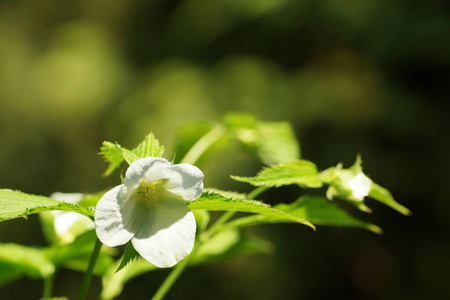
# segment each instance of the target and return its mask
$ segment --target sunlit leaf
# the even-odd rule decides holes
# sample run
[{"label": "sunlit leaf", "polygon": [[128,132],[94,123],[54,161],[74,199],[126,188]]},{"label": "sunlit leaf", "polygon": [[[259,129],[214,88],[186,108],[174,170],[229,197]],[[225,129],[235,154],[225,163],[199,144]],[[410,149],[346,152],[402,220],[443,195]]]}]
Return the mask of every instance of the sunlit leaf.
[{"label": "sunlit leaf", "polygon": [[153,133],[149,133],[144,139],[137,147],[132,150],[129,150],[121,146],[117,143],[112,143],[107,141],[103,141],[100,153],[99,153],[109,165],[103,176],[107,176],[111,174],[115,169],[119,167],[121,163],[125,160],[129,164],[141,158],[152,156],[155,157],[162,157],[164,151],[164,147],[160,145],[158,140],[154,137]]},{"label": "sunlit leaf", "polygon": [[160,145],[158,140],[154,137],[153,133],[149,133],[145,138],[137,147],[132,150],[133,153],[136,154],[138,158],[143,158],[152,156],[153,157],[161,157],[164,153],[164,147]]},{"label": "sunlit leaf", "polygon": [[371,188],[369,192],[369,197],[370,197],[384,204],[405,215],[411,215],[411,211],[407,208],[396,202],[390,192],[386,189],[382,187],[375,183],[372,183]]},{"label": "sunlit leaf", "polygon": [[[308,220],[315,225],[319,225],[343,227],[356,227],[365,229],[376,233],[381,234],[382,230],[377,226],[357,219],[352,216],[343,209],[338,207],[337,204],[330,201],[323,197],[311,196],[302,196],[294,202],[290,204],[280,204],[273,207],[279,210],[283,211],[299,218],[303,218]],[[291,222],[291,221],[284,219],[271,216],[255,215],[235,219],[228,224],[227,227],[236,227],[251,226],[270,223],[282,223]]]},{"label": "sunlit leaf", "polygon": [[300,159],[300,147],[293,130],[291,126],[288,122],[262,122],[252,115],[243,113],[229,113],[224,118],[224,122],[234,136],[236,138],[251,149],[261,160],[265,164],[269,165],[293,161]]},{"label": "sunlit leaf", "polygon": [[315,164],[306,160],[300,160],[272,166],[264,169],[254,177],[250,177],[230,176],[235,180],[249,183],[255,186],[277,187],[285,185],[297,184],[303,187],[314,188],[318,188],[322,186],[322,182],[319,178],[317,168]]},{"label": "sunlit leaf", "polygon": [[46,256],[43,250],[36,248],[32,247],[28,247],[16,244],[10,243],[5,244],[0,244],[0,261],[5,264],[14,267],[15,269],[32,278],[45,278],[54,273],[55,269],[54,265]]},{"label": "sunlit leaf", "polygon": [[17,218],[40,212],[55,210],[71,211],[79,213],[92,218],[94,215],[94,211],[90,208],[79,205],[57,201],[47,197],[27,194],[17,191],[6,189],[0,189],[0,221],[2,221]]},{"label": "sunlit leaf", "polygon": [[265,204],[259,201],[249,200],[235,200],[227,198],[219,194],[211,193],[204,193],[201,197],[193,201],[188,204],[191,209],[196,210],[229,211],[235,211],[253,213],[284,218],[288,220],[306,225],[314,229],[314,226],[310,222],[304,219],[293,216],[289,214],[270,207],[270,205]]}]

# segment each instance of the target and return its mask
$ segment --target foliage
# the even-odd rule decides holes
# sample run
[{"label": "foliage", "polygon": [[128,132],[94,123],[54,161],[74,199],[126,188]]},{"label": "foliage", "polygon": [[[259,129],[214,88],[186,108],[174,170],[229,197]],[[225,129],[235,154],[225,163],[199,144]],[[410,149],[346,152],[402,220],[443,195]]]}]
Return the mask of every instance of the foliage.
[{"label": "foliage", "polygon": [[[169,276],[167,281],[156,294],[156,298],[164,296],[179,273],[188,266],[217,262],[236,256],[254,253],[270,253],[273,247],[271,243],[246,232],[243,228],[263,224],[286,223],[298,223],[315,229],[315,225],[359,228],[381,234],[382,230],[377,226],[354,217],[337,203],[332,201],[335,196],[365,211],[369,211],[364,202],[364,196],[368,196],[404,214],[410,211],[395,201],[389,191],[367,179],[360,182],[353,179],[363,176],[360,156],[352,167],[344,169],[339,165],[320,172],[313,162],[300,158],[300,147],[288,122],[263,122],[251,115],[234,113],[225,116],[222,123],[195,124],[183,128],[177,146],[183,156],[175,159],[181,163],[195,164],[198,160],[208,158],[205,154],[218,146],[225,148],[236,142],[255,155],[265,167],[254,177],[230,176],[235,180],[258,187],[248,194],[206,187],[199,198],[187,204],[194,213],[198,228],[195,246],[191,254],[175,267],[176,276]],[[104,247],[101,251],[93,230],[79,234],[71,244],[60,244],[48,236],[52,244],[45,248],[30,247],[9,243],[0,245],[0,284],[5,284],[24,276],[49,280],[60,266],[81,271],[88,267],[88,274],[102,277],[103,289],[101,299],[112,299],[120,294],[125,284],[137,276],[155,270],[155,266],[141,258],[129,241],[120,260],[114,258],[112,249]],[[84,196],[77,204],[62,202],[47,197],[31,195],[2,188],[0,192],[0,221],[29,216],[27,215],[55,210],[70,211],[93,218],[95,205],[106,191]],[[151,132],[140,144],[130,151],[117,143],[103,142],[100,154],[109,165],[103,176],[111,175],[124,161],[130,164],[144,157],[163,157],[164,148]],[[313,189],[317,194],[323,185],[329,186],[325,196],[302,193],[296,200],[284,199],[273,207],[257,199],[264,190],[295,184],[304,190]],[[221,217],[211,224],[210,211],[224,211]],[[361,188],[368,192],[359,198],[354,197],[355,191]],[[92,255],[95,259],[88,262],[88,258],[93,248],[97,249]],[[52,226],[52,220],[41,220],[49,223],[45,226]],[[83,286],[82,291],[86,292],[87,287]]]}]

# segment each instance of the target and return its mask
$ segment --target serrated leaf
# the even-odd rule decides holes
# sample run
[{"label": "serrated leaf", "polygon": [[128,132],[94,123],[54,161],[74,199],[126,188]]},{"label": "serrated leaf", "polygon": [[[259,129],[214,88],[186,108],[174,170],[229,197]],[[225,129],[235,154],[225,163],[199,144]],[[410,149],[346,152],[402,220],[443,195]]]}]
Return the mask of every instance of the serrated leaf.
[{"label": "serrated leaf", "polygon": [[137,147],[132,150],[129,150],[121,146],[117,143],[113,143],[106,141],[103,142],[100,153],[99,154],[103,157],[105,161],[109,162],[109,165],[103,176],[108,176],[125,160],[129,164],[141,158],[152,156],[155,157],[162,157],[164,151],[164,147],[160,145],[158,140],[154,136],[152,132],[144,138],[144,139]]},{"label": "serrated leaf", "polygon": [[164,147],[160,145],[158,140],[154,137],[153,133],[149,133],[145,138],[137,147],[132,150],[133,153],[137,155],[137,157],[141,158],[153,156],[151,157],[162,157],[164,153]]},{"label": "serrated leaf", "polygon": [[21,272],[22,272],[32,278],[45,278],[54,273],[55,267],[51,261],[46,257],[44,251],[40,249],[32,247],[28,247],[16,244],[10,243],[5,244],[0,244],[0,261],[3,263],[13,267]]},{"label": "serrated leaf", "polygon": [[116,144],[106,141],[104,141],[100,149],[100,153],[99,153],[103,158],[105,161],[109,163],[109,165],[107,169],[103,174],[103,176],[109,176],[116,168],[120,166],[120,165],[124,160],[120,145]]},{"label": "serrated leaf", "polygon": [[242,200],[246,199],[246,195],[244,194],[232,191],[225,191],[214,188],[206,188],[202,191],[208,193],[216,193],[228,198],[236,200]]},{"label": "serrated leaf", "polygon": [[263,163],[269,165],[293,161],[300,159],[300,147],[293,130],[291,126],[288,122],[262,122],[252,115],[243,113],[229,113],[224,118],[224,122],[231,132],[236,138],[255,152]]},{"label": "serrated leaf", "polygon": [[116,270],[115,272],[118,272],[128,265],[131,262],[139,257],[140,257],[139,253],[136,251],[131,242],[128,242],[127,244],[121,260],[120,264]]},{"label": "serrated leaf", "polygon": [[368,196],[384,204],[405,215],[411,215],[411,211],[407,208],[396,202],[391,194],[388,190],[381,186],[375,183],[372,183],[370,191]]},{"label": "serrated leaf", "polygon": [[[365,229],[380,234],[383,232],[378,226],[359,220],[348,214],[346,210],[339,208],[335,203],[328,201],[325,197],[309,196],[302,196],[294,202],[290,204],[280,204],[275,206],[274,208],[300,218],[308,219],[312,224],[319,225],[345,227],[356,227]],[[251,226],[269,223],[283,223],[290,222],[289,220],[276,218],[277,217],[256,215],[257,216],[249,216],[240,218],[230,222],[226,227],[234,227]]]},{"label": "serrated leaf", "polygon": [[135,161],[141,158],[136,154],[130,150],[129,150],[125,148],[121,147],[121,150],[123,157],[128,164],[130,165]]},{"label": "serrated leaf", "polygon": [[261,171],[254,177],[249,177],[231,176],[231,178],[238,181],[250,183],[255,186],[277,187],[285,185],[297,184],[303,187],[310,188],[318,188],[322,186],[322,182],[319,178],[318,170],[315,164],[306,160],[299,160],[291,162],[276,165],[266,168]]},{"label": "serrated leaf", "polygon": [[273,208],[268,205],[263,203],[259,201],[251,200],[233,200],[225,197],[219,194],[211,193],[204,193],[201,197],[193,201],[188,204],[191,209],[196,210],[229,211],[235,211],[253,213],[283,218],[288,220],[306,225],[314,229],[314,227],[309,221],[291,215]]},{"label": "serrated leaf", "polygon": [[90,208],[79,205],[57,201],[47,197],[27,194],[17,191],[6,189],[0,189],[0,221],[2,221],[26,216],[32,214],[46,211],[57,210],[70,211],[80,213],[91,218],[94,216],[94,211]]}]

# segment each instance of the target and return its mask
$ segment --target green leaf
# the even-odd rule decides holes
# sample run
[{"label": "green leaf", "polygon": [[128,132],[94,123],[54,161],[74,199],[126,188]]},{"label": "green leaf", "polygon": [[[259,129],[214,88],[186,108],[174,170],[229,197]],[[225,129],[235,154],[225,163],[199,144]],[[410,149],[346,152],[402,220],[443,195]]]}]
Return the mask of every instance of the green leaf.
[{"label": "green leaf", "polygon": [[10,243],[5,244],[0,244],[0,261],[5,264],[27,275],[32,278],[45,278],[54,273],[55,267],[51,261],[47,258],[43,250],[36,248],[32,247],[28,247],[16,244]]},{"label": "green leaf", "polygon": [[71,211],[80,213],[91,218],[94,216],[94,211],[90,208],[79,205],[57,201],[47,197],[27,194],[17,191],[6,189],[0,189],[0,221],[2,221],[17,218],[40,212],[55,210]]},{"label": "green leaf", "polygon": [[232,199],[237,200],[244,200],[247,198],[245,194],[240,193],[231,191],[225,191],[213,188],[205,188],[203,191],[203,192],[220,194],[221,196]]},{"label": "green leaf", "polygon": [[109,267],[102,278],[102,285],[101,300],[109,300],[114,298],[118,296],[122,291],[125,284],[130,280],[142,274],[158,269],[143,258],[138,258],[135,262],[122,270],[116,273],[117,267],[118,269],[118,264],[114,264]]},{"label": "green leaf", "polygon": [[24,272],[20,270],[13,265],[0,261],[0,287],[7,285],[12,282],[16,280],[21,278],[24,274]]},{"label": "green leaf", "polygon": [[103,176],[109,176],[116,168],[120,166],[120,165],[124,160],[123,154],[122,153],[121,146],[116,143],[116,144],[106,141],[104,141],[100,149],[100,153],[99,153],[103,158],[105,161],[109,163],[109,165],[107,169],[103,174]]},{"label": "green leaf", "polygon": [[266,122],[260,121],[255,117],[249,114],[241,113],[230,113],[224,117],[224,122],[234,136],[236,138],[251,149],[261,160],[265,164],[269,165],[293,161],[300,159],[300,148],[294,132],[291,126],[288,122]]},{"label": "green leaf", "polygon": [[235,256],[254,253],[269,253],[273,250],[273,246],[270,242],[244,234],[236,228],[231,228],[219,231],[217,234],[203,243],[195,254],[191,263],[194,264],[201,264],[213,262],[223,261]]},{"label": "green leaf", "polygon": [[120,264],[117,269],[116,272],[118,272],[121,270],[131,262],[139,257],[140,257],[139,253],[135,250],[131,242],[128,242],[121,260]]},{"label": "green leaf", "polygon": [[162,157],[164,151],[164,147],[160,145],[158,140],[154,137],[153,133],[151,133],[145,137],[145,138],[137,147],[132,150],[129,150],[121,146],[117,143],[113,143],[106,141],[103,142],[100,153],[99,154],[103,157],[105,161],[109,162],[109,165],[103,176],[109,176],[115,169],[119,167],[121,163],[125,160],[129,164],[141,158],[152,156],[155,157]]},{"label": "green leaf", "polygon": [[[323,197],[311,196],[302,196],[294,202],[290,204],[280,204],[275,206],[276,209],[297,217],[307,219],[313,224],[318,225],[345,227],[355,227],[369,230],[380,235],[383,231],[377,226],[357,219],[352,216],[332,202]],[[285,219],[269,216],[255,215],[257,216],[249,216],[236,219],[228,223],[226,227],[235,227],[250,226],[271,223],[281,223],[292,222]]]},{"label": "green leaf", "polygon": [[[239,255],[257,253],[270,253],[273,247],[271,243],[262,239],[257,238],[242,234],[235,228],[220,232],[216,235],[201,245],[189,265],[195,265],[226,260],[227,259]],[[103,287],[101,295],[101,299],[108,300],[115,298],[121,293],[125,284],[132,279],[142,274],[158,269],[145,260],[140,257],[138,259],[119,272],[115,273],[118,265],[112,265],[103,277],[102,280]]]},{"label": "green leaf", "polygon": [[204,193],[201,197],[193,201],[188,204],[191,209],[196,210],[228,211],[235,211],[253,213],[277,217],[306,225],[314,229],[314,226],[309,221],[291,215],[270,207],[270,206],[259,201],[251,200],[235,200],[227,198],[219,194],[211,193]]},{"label": "green leaf", "polygon": [[372,183],[371,188],[371,189],[368,196],[384,204],[405,215],[411,215],[411,211],[407,208],[396,202],[391,194],[388,190],[381,186],[375,183]]},{"label": "green leaf", "polygon": [[138,158],[153,157],[162,157],[164,153],[164,147],[160,145],[158,140],[154,137],[153,133],[149,133],[145,138],[137,147],[132,150],[132,151]]},{"label": "green leaf", "polygon": [[291,162],[276,165],[266,168],[261,171],[254,177],[250,177],[230,176],[235,180],[249,183],[255,186],[277,187],[285,185],[297,184],[305,188],[318,188],[322,186],[322,182],[319,178],[318,170],[315,164],[306,160],[299,160]]}]

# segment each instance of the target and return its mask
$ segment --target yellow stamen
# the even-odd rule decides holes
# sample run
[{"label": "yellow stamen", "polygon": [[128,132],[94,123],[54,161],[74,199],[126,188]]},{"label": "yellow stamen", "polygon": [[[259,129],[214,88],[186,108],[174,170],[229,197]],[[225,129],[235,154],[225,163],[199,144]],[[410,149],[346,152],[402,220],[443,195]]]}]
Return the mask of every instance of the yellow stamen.
[{"label": "yellow stamen", "polygon": [[150,184],[145,184],[145,180],[144,179],[138,189],[136,196],[138,202],[143,205],[147,206],[151,206],[156,203],[158,203],[162,196],[161,186],[162,182],[160,181],[156,181]]}]

